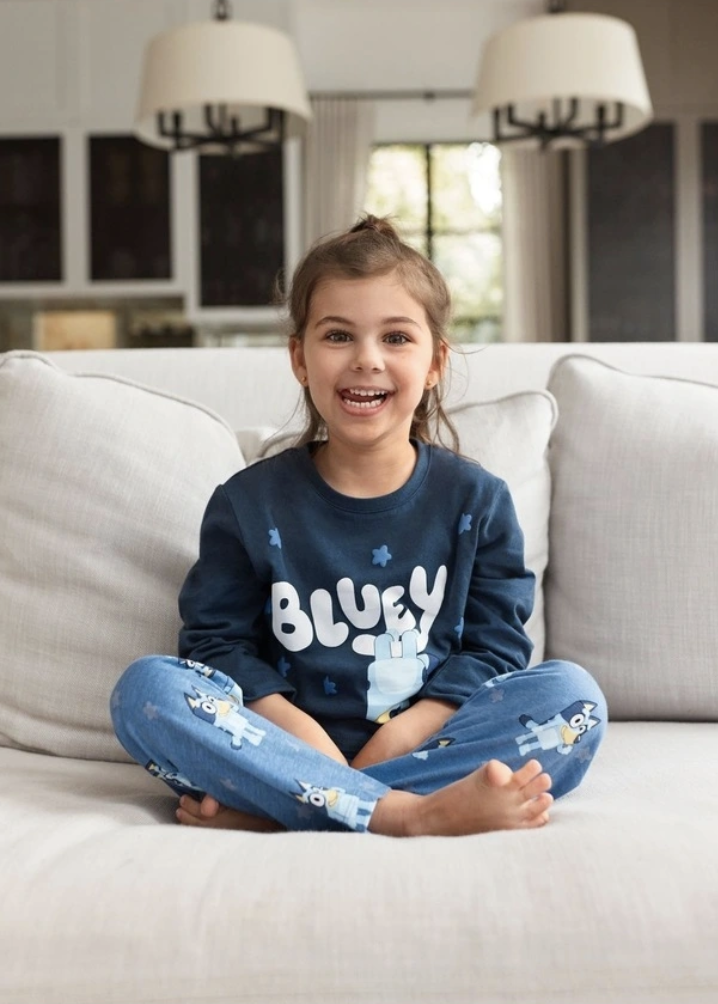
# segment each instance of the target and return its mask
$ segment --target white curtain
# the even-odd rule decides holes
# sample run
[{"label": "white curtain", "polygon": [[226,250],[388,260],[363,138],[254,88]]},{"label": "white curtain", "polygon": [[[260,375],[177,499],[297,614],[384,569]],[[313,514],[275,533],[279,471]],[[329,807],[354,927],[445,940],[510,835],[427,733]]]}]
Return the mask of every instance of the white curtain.
[{"label": "white curtain", "polygon": [[323,235],[348,229],[355,222],[362,211],[366,190],[368,166],[375,130],[375,104],[370,100],[350,98],[319,98],[312,99],[313,118],[305,141],[304,174],[304,239],[306,248]]},{"label": "white curtain", "polygon": [[569,339],[565,187],[565,156],[559,152],[503,148],[501,162],[503,201],[503,237],[505,293],[504,340],[514,342],[564,341]]}]

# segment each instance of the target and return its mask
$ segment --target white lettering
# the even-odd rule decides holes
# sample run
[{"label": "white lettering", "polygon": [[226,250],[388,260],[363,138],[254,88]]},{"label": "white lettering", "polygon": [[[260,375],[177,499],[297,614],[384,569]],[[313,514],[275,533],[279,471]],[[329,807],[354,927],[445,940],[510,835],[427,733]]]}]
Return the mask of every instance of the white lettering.
[{"label": "white lettering", "polygon": [[403,605],[398,602],[405,592],[404,588],[398,585],[387,588],[382,594],[382,604],[386,628],[388,630],[395,629],[400,635],[416,626],[416,617]]},{"label": "white lettering", "polygon": [[338,647],[346,641],[349,633],[349,627],[343,622],[334,622],[333,607],[331,595],[327,590],[319,589],[313,592],[310,598],[310,605],[317,639],[321,645],[329,648]]},{"label": "white lettering", "polygon": [[301,608],[298,594],[295,588],[288,582],[275,582],[272,587],[272,622],[273,632],[275,636],[288,651],[296,652],[305,649],[311,645],[314,635],[311,620]]},{"label": "white lettering", "polygon": [[417,650],[422,651],[427,645],[429,632],[444,600],[447,577],[447,568],[443,564],[437,571],[434,583],[433,589],[429,592],[427,572],[422,566],[417,566],[412,573],[409,589],[410,595],[414,603],[424,611],[421,617],[419,626],[420,630]]},{"label": "white lettering", "polygon": [[337,595],[342,611],[353,626],[359,629],[368,629],[378,625],[381,614],[381,600],[379,591],[374,585],[368,584],[361,588],[361,595],[364,606],[362,610],[357,607],[354,582],[348,577],[340,580],[337,584]]}]

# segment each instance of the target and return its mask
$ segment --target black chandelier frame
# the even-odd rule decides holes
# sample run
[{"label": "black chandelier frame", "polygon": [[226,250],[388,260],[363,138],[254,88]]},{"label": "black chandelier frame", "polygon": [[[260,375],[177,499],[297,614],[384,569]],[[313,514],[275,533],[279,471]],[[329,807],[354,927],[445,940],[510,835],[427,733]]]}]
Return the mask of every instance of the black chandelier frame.
[{"label": "black chandelier frame", "polygon": [[[264,122],[244,129],[239,115],[230,114],[228,104],[205,104],[202,115],[206,131],[202,132],[185,129],[183,111],[158,112],[156,116],[157,130],[160,137],[171,141],[173,152],[200,150],[205,147],[225,147],[227,152],[235,156],[249,152],[269,152],[282,145],[286,137],[286,113],[281,109],[269,107],[264,109]],[[229,0],[214,0],[212,8],[213,19],[222,22],[231,19],[232,10]]]}]

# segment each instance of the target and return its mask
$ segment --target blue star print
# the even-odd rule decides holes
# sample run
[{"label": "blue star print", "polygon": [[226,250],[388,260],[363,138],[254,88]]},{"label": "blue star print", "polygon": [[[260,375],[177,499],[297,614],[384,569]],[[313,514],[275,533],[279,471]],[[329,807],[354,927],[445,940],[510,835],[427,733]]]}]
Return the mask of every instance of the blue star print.
[{"label": "blue star print", "polygon": [[472,514],[463,513],[461,517],[458,531],[459,535],[466,531],[471,531]]},{"label": "blue star print", "polygon": [[282,547],[281,537],[277,528],[273,528],[268,531],[269,535],[269,542],[270,546],[275,546],[281,549]]},{"label": "blue star print", "polygon": [[463,634],[464,626],[465,620],[464,622],[464,617],[461,617],[459,622],[454,628],[455,633],[460,640]]},{"label": "blue star print", "polygon": [[387,564],[392,558],[392,556],[389,552],[387,545],[383,544],[380,548],[372,550],[373,557],[372,562],[373,565],[381,565],[381,567],[385,568]]},{"label": "blue star print", "polygon": [[337,692],[337,686],[328,676],[324,676],[323,685],[324,691],[326,695],[335,695]]},{"label": "blue star print", "polygon": [[277,668],[280,673],[285,679],[292,665],[282,656],[279,660],[277,664]]}]

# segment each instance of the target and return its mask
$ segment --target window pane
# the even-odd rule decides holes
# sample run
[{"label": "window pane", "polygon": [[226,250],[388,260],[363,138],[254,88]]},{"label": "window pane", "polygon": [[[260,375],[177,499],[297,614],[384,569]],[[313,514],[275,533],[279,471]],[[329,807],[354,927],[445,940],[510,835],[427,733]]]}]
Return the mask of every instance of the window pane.
[{"label": "window pane", "polygon": [[476,233],[456,236],[437,235],[434,239],[434,262],[447,280],[453,299],[455,319],[484,317],[501,318],[503,309],[502,247],[499,235],[492,233]]},{"label": "window pane", "polygon": [[409,241],[410,232],[424,232],[427,224],[427,178],[425,148],[421,145],[391,145],[376,147],[371,156],[365,207],[367,212],[379,216],[394,216],[402,225],[402,235]]},{"label": "window pane", "polygon": [[501,211],[500,154],[497,148],[489,144],[479,142],[468,144],[438,144],[431,147],[432,167],[432,225],[436,232],[445,231],[464,232],[499,228],[501,224]]}]

